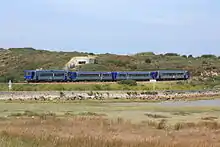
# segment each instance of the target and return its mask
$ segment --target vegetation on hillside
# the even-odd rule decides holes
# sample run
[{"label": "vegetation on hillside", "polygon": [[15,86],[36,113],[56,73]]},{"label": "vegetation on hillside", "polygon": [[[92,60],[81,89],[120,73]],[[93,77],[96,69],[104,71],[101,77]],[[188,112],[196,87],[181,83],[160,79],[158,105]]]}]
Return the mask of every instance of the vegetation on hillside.
[{"label": "vegetation on hillside", "polygon": [[[190,71],[193,76],[197,76],[205,73],[209,74],[210,72],[215,73],[220,73],[220,63],[219,65],[220,57],[213,55],[203,55],[199,57],[194,57],[191,55],[180,55],[175,53],[171,53],[161,54],[157,55],[151,52],[147,52],[145,53],[140,53],[133,55],[128,56],[128,55],[102,54],[98,55],[96,64],[90,64],[79,67],[77,70],[89,71],[115,71],[113,70],[122,71],[143,71],[147,70],[168,69],[185,69]],[[0,49],[0,82],[5,82],[10,79],[14,81],[14,82],[23,81],[23,71],[27,69],[37,69],[41,68],[46,69],[63,69],[65,65],[72,57],[77,56],[81,56],[90,55],[94,53],[69,52],[58,52],[42,50],[38,50],[31,48],[13,48],[8,50]]]},{"label": "vegetation on hillside", "polygon": [[88,53],[70,52],[71,53],[63,52],[54,52],[43,50],[37,50],[30,48],[12,48],[14,49],[3,50],[5,51],[0,51],[0,82],[5,82],[9,80],[9,79],[14,81],[15,82],[19,81],[23,81],[23,77],[24,75],[23,71],[29,69],[37,69],[41,68],[46,69],[63,69],[66,63],[74,56],[81,56],[88,55]]}]

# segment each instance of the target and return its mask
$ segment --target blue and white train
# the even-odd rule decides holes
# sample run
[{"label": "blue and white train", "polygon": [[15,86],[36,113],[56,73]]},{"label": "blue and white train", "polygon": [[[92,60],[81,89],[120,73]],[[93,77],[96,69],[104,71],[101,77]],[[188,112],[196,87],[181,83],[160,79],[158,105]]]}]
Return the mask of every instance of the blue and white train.
[{"label": "blue and white train", "polygon": [[168,70],[148,71],[118,71],[108,72],[88,71],[78,71],[58,70],[25,70],[24,73],[24,77],[25,81],[30,82],[68,82],[89,81],[94,81],[92,82],[99,81],[115,81],[126,80],[145,81],[149,81],[153,79],[153,80],[162,81],[167,80],[165,81],[178,80],[187,80],[191,77],[190,76],[189,72],[185,70]]}]

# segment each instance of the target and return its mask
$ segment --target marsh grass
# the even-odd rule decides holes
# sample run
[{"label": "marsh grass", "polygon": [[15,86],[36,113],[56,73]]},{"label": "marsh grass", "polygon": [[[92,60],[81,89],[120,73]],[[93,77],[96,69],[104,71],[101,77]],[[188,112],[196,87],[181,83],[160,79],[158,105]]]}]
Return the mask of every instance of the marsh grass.
[{"label": "marsh grass", "polygon": [[82,116],[108,116],[105,114],[100,114],[93,112],[80,112],[82,113],[78,113],[77,115]]},{"label": "marsh grass", "polygon": [[51,112],[41,113],[37,113],[32,111],[26,110],[22,113],[12,113],[7,117],[14,117],[18,118],[23,117],[30,117],[34,118],[35,117],[39,117],[40,119],[44,119],[45,120],[49,117],[51,117],[55,119],[56,118],[56,114]]},{"label": "marsh grass", "polygon": [[156,129],[160,129],[158,130],[164,129],[168,129],[169,125],[168,127],[167,120],[166,119],[162,119],[158,121],[151,120],[143,121],[141,123],[147,126],[152,127]]},{"label": "marsh grass", "polygon": [[15,117],[22,116],[26,116],[30,117],[35,116],[39,116],[41,115],[35,112],[26,110],[27,111],[25,111],[22,113],[11,113],[11,115],[9,116]]},{"label": "marsh grass", "polygon": [[122,103],[68,103],[11,103],[6,103],[0,102],[0,113],[1,111],[0,117],[9,116],[11,115],[16,117],[27,116],[31,116],[48,115],[48,113],[52,113],[57,116],[63,115],[72,116],[78,115],[87,116],[108,116],[112,118],[119,117],[126,119],[130,119],[139,122],[143,121],[149,118],[156,119],[158,120],[162,118],[176,121],[181,121],[190,118],[191,121],[197,121],[197,118],[201,119],[207,117],[207,114],[212,117],[214,112],[217,116],[220,111],[219,107],[178,107],[174,106],[170,107],[154,104],[143,104],[137,105],[137,103],[132,104]]},{"label": "marsh grass", "polygon": [[[62,115],[57,115],[56,113],[50,112],[39,113],[27,110],[23,111],[25,112],[19,113],[12,113],[8,116],[6,117],[38,117],[42,119],[47,119],[49,117],[54,117],[54,118],[58,117],[73,116],[71,117],[82,116],[107,116],[106,114],[91,112],[82,112],[74,114],[73,112],[66,112]],[[3,120],[3,117],[2,118]]]},{"label": "marsh grass", "polygon": [[[201,128],[206,127],[211,130],[219,130],[219,124],[212,122],[205,122],[196,124],[194,123],[190,124],[190,123],[183,125],[183,123],[176,125],[180,127],[173,130],[176,131],[167,130],[167,125],[166,120],[162,119],[157,122],[153,121],[143,124],[133,124],[129,121],[119,118],[113,120],[109,120],[105,118],[98,116],[72,116],[74,117],[63,118],[58,121],[53,119],[49,117],[43,121],[39,118],[31,119],[12,119],[10,124],[8,124],[7,128],[4,127],[6,123],[0,121],[0,135],[1,139],[0,142],[0,146],[11,147],[30,147],[28,146],[37,147],[52,147],[50,146],[59,147],[106,147],[183,147],[187,146],[194,147],[201,147],[218,146],[218,141],[204,140],[204,130]],[[191,131],[190,135],[183,137],[187,133],[189,126],[192,128],[199,127],[201,133],[197,132],[193,133]],[[207,136],[213,133],[206,129]],[[184,128],[184,131],[177,131]],[[46,130],[42,134],[41,130]]]},{"label": "marsh grass", "polygon": [[194,122],[186,122],[176,123],[174,126],[174,130],[188,129],[191,128],[205,128],[215,130],[219,130],[220,128],[220,123],[216,121],[200,121],[196,123]]},{"label": "marsh grass", "polygon": [[203,117],[200,119],[205,120],[212,120],[210,121],[218,119],[218,117],[214,116],[206,116],[208,117]]},{"label": "marsh grass", "polygon": [[179,111],[181,112],[174,112],[170,114],[175,115],[185,116],[190,115],[192,114],[187,112],[183,112]]},{"label": "marsh grass", "polygon": [[47,147],[73,147],[184,147],[184,143],[182,146],[180,143],[176,144],[174,143],[170,143],[165,145],[161,142],[152,140],[148,141],[131,142],[114,139],[106,139],[102,137],[98,137],[86,136],[69,138],[69,139],[64,138],[60,138],[51,136],[46,138],[38,138],[23,136],[16,136],[6,132],[2,132],[0,136],[1,136],[1,140],[0,145],[11,147],[15,147],[19,146],[26,147],[32,146],[33,147],[38,147],[42,146]]},{"label": "marsh grass", "polygon": [[146,116],[150,118],[156,118],[154,119],[163,118],[170,118],[167,116],[157,114],[145,113],[145,117]]}]

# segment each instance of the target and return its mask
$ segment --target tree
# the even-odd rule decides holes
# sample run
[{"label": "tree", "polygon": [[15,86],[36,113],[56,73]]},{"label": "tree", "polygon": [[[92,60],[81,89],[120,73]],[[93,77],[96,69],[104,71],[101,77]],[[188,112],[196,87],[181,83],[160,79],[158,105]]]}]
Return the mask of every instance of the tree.
[{"label": "tree", "polygon": [[193,58],[193,56],[192,55],[188,55],[188,58]]},{"label": "tree", "polygon": [[151,63],[151,59],[147,58],[146,60],[145,58],[145,63]]},{"label": "tree", "polygon": [[139,56],[151,56],[156,55],[152,52],[142,52],[135,55]]},{"label": "tree", "polygon": [[218,58],[214,55],[210,54],[204,54],[206,55],[202,55],[201,58],[213,58],[211,59],[216,58]]},{"label": "tree", "polygon": [[175,53],[166,53],[165,56],[179,56],[179,54]]}]

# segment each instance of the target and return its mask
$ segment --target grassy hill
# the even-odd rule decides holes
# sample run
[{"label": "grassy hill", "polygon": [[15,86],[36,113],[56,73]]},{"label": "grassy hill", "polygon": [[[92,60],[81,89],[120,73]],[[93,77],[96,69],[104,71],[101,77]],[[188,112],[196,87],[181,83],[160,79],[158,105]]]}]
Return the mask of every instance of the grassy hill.
[{"label": "grassy hill", "polygon": [[[156,55],[150,51],[145,53],[139,53],[135,55],[130,56],[109,54],[99,54],[97,60],[97,64],[90,64],[80,67],[79,66],[79,70],[89,71],[87,70],[96,71],[112,71],[110,70],[126,71],[137,70],[142,71],[146,70],[167,69],[184,69],[188,70],[195,76],[200,75],[206,71],[208,73],[212,72],[219,73],[220,71],[220,58],[213,55],[204,55],[200,57],[194,57],[190,55],[188,56],[171,53]],[[0,82],[4,82],[10,79],[16,82],[23,80],[23,71],[27,69],[36,69],[40,68],[47,69],[63,69],[64,66],[72,57],[77,56],[91,55],[93,53],[69,52],[54,52],[43,50],[38,50],[31,48],[13,48],[11,49],[0,49]]]},{"label": "grassy hill", "polygon": [[52,52],[44,50],[37,50],[30,48],[12,48],[14,49],[2,50],[0,52],[0,80],[1,82],[8,81],[8,79],[11,79],[15,81],[19,81],[23,80],[23,71],[29,69],[37,69],[41,68],[46,69],[62,69],[67,62],[74,56],[87,55],[86,53],[73,52],[69,53],[63,52]]}]

